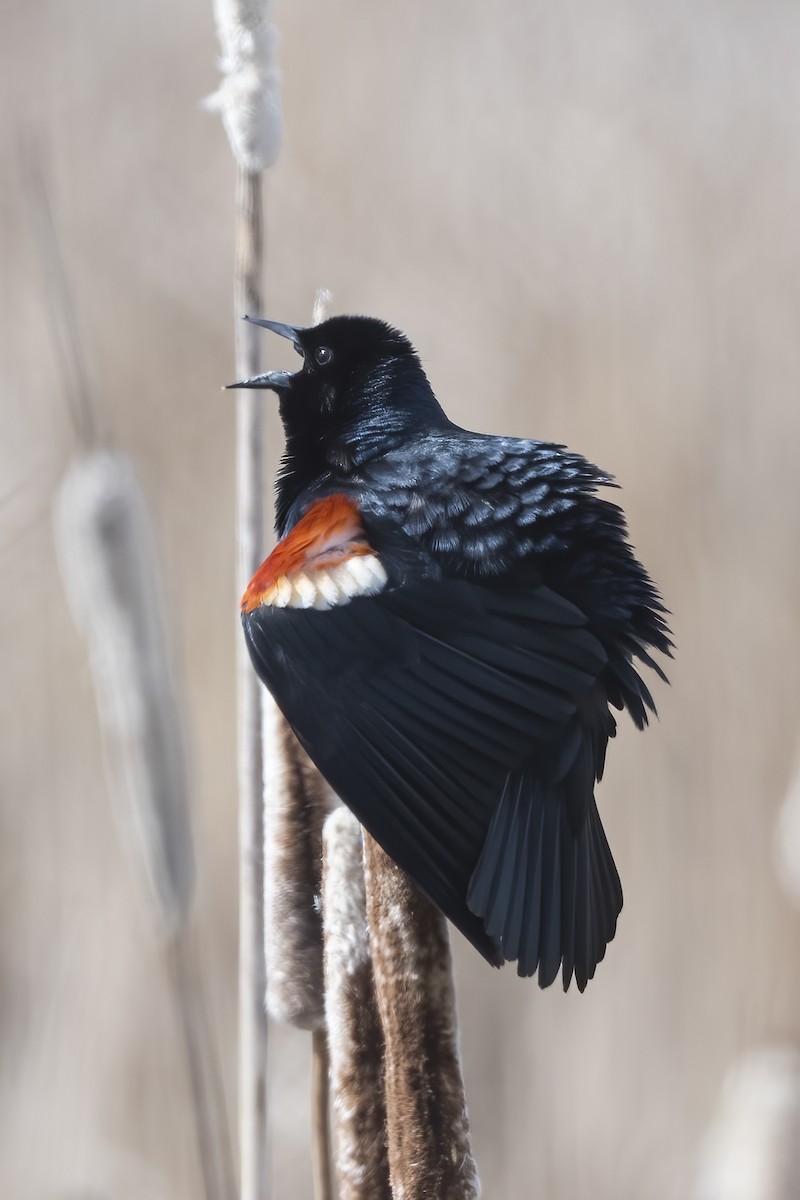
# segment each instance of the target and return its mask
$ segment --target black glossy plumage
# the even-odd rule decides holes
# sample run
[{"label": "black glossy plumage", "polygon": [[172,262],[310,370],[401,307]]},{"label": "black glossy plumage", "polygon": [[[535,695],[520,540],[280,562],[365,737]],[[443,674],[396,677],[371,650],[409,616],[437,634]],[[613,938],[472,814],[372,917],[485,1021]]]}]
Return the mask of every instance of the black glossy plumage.
[{"label": "black glossy plumage", "polygon": [[[573,976],[582,991],[615,932],[623,892],[592,794],[616,726],[608,707],[626,708],[640,729],[655,705],[633,662],[637,659],[664,677],[648,650],[671,652],[661,598],[629,547],[623,512],[596,492],[613,481],[581,457],[551,444],[470,433],[452,424],[437,403],[416,356],[402,334],[368,318],[336,318],[296,335],[306,365],[295,376],[260,384],[280,391],[287,446],[278,486],[278,534],[284,537],[314,502],[336,492],[350,497],[362,515],[366,536],[390,575],[384,591],[326,611],[260,607],[243,618],[253,664],[324,776],[393,858],[411,875],[492,964],[515,959],[520,975],[538,973],[541,986],[551,983],[561,967],[565,989]],[[332,351],[329,362],[315,362],[320,346]]]}]

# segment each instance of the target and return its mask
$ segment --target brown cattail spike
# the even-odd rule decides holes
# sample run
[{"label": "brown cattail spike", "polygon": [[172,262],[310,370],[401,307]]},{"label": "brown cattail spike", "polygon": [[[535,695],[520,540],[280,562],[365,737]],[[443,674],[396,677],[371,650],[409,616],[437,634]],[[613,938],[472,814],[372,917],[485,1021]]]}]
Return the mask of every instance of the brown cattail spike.
[{"label": "brown cattail spike", "polygon": [[265,951],[267,966],[267,1009],[271,1017],[311,1031],[324,1028],[322,926],[318,905],[321,886],[322,824],[336,798],[309,760],[270,698],[265,695],[265,838]]},{"label": "brown cattail spike", "polygon": [[394,1200],[475,1200],[481,1191],[470,1143],[469,1128],[458,1050],[457,1024],[449,937],[444,917],[414,886],[370,836],[364,834],[364,864],[368,917],[377,1000],[384,1031],[387,1123],[390,1177]]},{"label": "brown cattail spike", "polygon": [[366,900],[362,856],[362,831],[357,819],[343,807],[329,815],[324,826],[323,913],[325,947],[326,1009],[330,1056],[335,1168],[339,1187],[339,1200],[391,1200],[387,1154],[383,1067],[383,1034],[376,1002],[366,914]]}]

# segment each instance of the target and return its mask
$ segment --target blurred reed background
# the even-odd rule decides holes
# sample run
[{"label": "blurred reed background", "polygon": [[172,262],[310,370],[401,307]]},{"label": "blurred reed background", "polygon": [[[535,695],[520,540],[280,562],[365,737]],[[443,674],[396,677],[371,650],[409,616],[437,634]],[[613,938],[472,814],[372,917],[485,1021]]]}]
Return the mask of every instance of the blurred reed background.
[{"label": "blurred reed background", "polygon": [[[304,322],[319,283],[334,289],[336,310],[378,314],[407,330],[452,418],[477,428],[565,441],[619,477],[635,543],[673,610],[678,654],[658,724],[642,738],[623,725],[599,797],[627,896],[617,938],[584,997],[492,972],[456,939],[464,1066],[476,1154],[486,1197],[615,1200],[797,1196],[797,1184],[738,1193],[706,1161],[744,1084],[788,1099],[781,1119],[796,1131],[800,1032],[800,925],[774,871],[775,822],[800,756],[799,604],[800,420],[800,9],[788,0],[570,1],[511,0],[493,10],[472,0],[328,5],[285,1],[274,13],[283,33],[285,146],[266,188],[268,316]],[[101,433],[134,460],[155,521],[188,755],[197,876],[193,925],[231,1113],[235,1104],[236,926],[234,411],[220,387],[233,377],[231,310],[233,164],[220,123],[199,107],[218,82],[211,3],[5,2],[0,77],[0,396],[0,622],[3,656],[0,762],[0,1194],[20,1200],[181,1200],[198,1195],[200,1176],[186,1062],[165,956],[116,831],[86,651],[68,613],[55,560],[51,504],[76,442],[46,316],[46,284],[18,151],[32,129],[43,151]],[[308,1038],[280,1027],[269,1043],[274,1196],[309,1196]],[[722,1080],[739,1059],[778,1042],[786,1051],[746,1061],[720,1102]],[[278,421],[267,394],[271,466],[280,451]],[[737,1146],[758,1121],[729,1120]]]}]

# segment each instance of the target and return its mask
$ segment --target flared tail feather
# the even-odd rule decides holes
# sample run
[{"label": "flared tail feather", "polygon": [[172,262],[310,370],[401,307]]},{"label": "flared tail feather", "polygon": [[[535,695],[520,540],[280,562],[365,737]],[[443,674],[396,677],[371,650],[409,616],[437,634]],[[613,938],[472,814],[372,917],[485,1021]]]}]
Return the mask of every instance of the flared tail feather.
[{"label": "flared tail feather", "polygon": [[572,828],[562,787],[549,785],[523,771],[510,772],[469,886],[467,901],[470,910],[483,920],[488,934],[499,941],[505,961],[516,961],[519,976],[537,975],[541,988],[553,983],[561,966],[564,991],[574,975],[579,991],[583,991],[614,936],[623,901],[621,884],[593,796],[578,830]]}]

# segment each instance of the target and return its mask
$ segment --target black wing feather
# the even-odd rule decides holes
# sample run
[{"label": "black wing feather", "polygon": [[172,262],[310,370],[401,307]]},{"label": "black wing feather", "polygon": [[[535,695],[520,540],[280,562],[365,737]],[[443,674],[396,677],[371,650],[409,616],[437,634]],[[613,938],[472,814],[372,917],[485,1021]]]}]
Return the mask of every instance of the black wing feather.
[{"label": "black wing feather", "polygon": [[[569,784],[581,791],[585,813],[593,783],[584,770],[588,734],[581,714],[608,656],[575,606],[541,586],[526,598],[461,580],[415,582],[326,611],[259,608],[244,618],[245,630],[255,667],[322,773],[370,832],[493,964],[515,958],[523,975],[538,970],[541,984],[552,981],[563,959],[565,987],[574,969],[580,987],[606,943],[586,945],[577,901],[587,892],[594,908],[609,909],[596,876],[581,891],[581,841],[590,835],[585,826],[575,835]],[[598,925],[607,935],[608,919]]]}]

